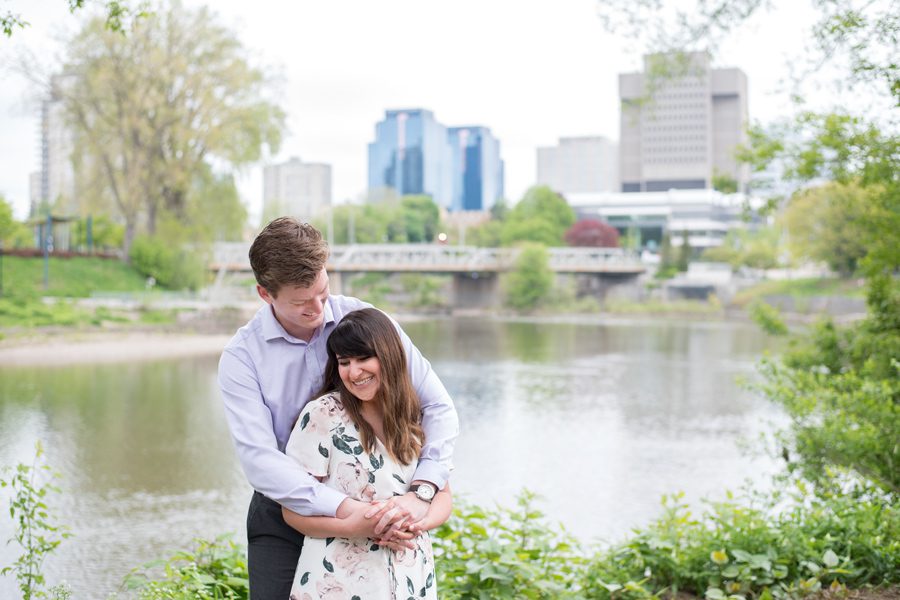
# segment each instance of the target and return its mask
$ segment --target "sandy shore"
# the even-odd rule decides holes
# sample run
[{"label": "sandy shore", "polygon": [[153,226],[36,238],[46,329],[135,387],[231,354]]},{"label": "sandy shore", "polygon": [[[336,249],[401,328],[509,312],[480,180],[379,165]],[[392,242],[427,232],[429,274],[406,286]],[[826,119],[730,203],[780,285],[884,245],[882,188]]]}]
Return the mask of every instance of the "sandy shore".
[{"label": "sandy shore", "polygon": [[128,362],[208,355],[219,355],[231,336],[224,334],[186,334],[182,333],[122,331],[118,332],[80,332],[48,333],[44,335],[9,339],[0,342],[0,366],[50,366],[75,364]]}]

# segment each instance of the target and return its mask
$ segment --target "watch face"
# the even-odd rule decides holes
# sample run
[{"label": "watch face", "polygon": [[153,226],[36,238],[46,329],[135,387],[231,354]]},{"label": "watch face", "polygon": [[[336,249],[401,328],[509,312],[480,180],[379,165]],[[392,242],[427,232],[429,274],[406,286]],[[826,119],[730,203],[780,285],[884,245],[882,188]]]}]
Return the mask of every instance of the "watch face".
[{"label": "watch face", "polygon": [[415,493],[417,496],[424,500],[430,500],[434,497],[435,493],[433,487],[426,484],[422,484],[417,486]]}]

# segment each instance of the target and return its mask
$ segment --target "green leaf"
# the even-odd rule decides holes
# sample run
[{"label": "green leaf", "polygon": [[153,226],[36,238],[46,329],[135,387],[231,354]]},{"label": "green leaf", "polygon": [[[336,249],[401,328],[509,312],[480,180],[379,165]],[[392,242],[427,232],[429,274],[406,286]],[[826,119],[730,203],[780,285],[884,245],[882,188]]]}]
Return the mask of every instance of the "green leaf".
[{"label": "green leaf", "polygon": [[408,589],[410,594],[415,594],[415,588],[413,583],[411,579],[407,576],[406,578],[407,586]]},{"label": "green leaf", "polygon": [[300,423],[300,427],[301,431],[306,427],[310,420],[310,413],[306,412],[303,416]]},{"label": "green leaf", "polygon": [[331,573],[334,573],[334,568],[333,566],[327,559],[323,558],[323,565],[326,570]]},{"label": "green leaf", "polygon": [[302,586],[307,584],[309,579],[310,574],[309,570],[302,575],[300,582]]},{"label": "green leaf", "polygon": [[328,449],[324,448],[320,443],[318,446],[318,450],[320,454],[324,457],[328,458],[329,457],[329,453]]},{"label": "green leaf", "polygon": [[346,454],[351,455],[355,453],[348,444],[341,438],[336,435],[332,435],[332,441],[335,447],[340,451]]}]

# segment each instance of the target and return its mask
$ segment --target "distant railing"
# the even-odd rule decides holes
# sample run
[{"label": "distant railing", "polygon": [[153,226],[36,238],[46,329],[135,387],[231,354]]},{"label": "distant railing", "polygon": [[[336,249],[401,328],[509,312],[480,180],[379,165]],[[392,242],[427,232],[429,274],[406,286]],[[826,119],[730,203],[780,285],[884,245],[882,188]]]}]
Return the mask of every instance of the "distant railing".
[{"label": "distant railing", "polygon": [[[327,268],[334,272],[372,271],[395,272],[439,272],[451,273],[474,272],[501,272],[510,270],[513,266],[519,250],[514,248],[487,248],[433,244],[360,244],[354,245],[333,246]],[[568,248],[549,248],[549,265],[552,270],[560,272],[603,273],[641,273],[645,269],[636,253],[618,248]],[[214,249],[210,269],[216,271],[250,271],[248,255],[249,243],[217,243]]]}]

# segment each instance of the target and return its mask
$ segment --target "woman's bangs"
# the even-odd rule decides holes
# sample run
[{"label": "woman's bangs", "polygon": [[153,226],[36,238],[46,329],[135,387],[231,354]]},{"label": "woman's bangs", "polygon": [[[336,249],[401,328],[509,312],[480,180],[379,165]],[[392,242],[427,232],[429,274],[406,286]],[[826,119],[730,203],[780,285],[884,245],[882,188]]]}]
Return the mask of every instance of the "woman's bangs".
[{"label": "woman's bangs", "polygon": [[375,356],[375,352],[371,342],[370,336],[364,336],[364,332],[360,328],[348,323],[342,327],[346,322],[341,322],[329,338],[327,344],[330,351],[336,356],[341,357],[364,358]]}]

